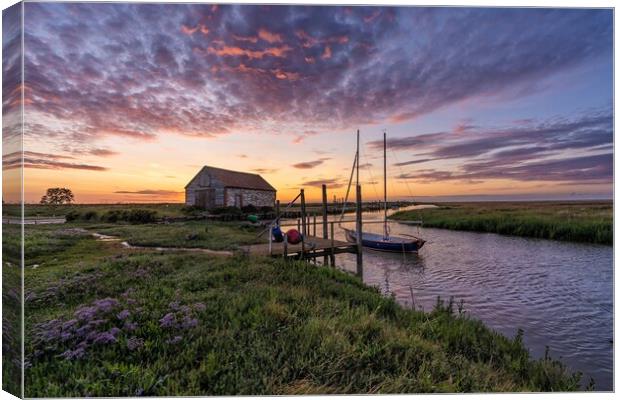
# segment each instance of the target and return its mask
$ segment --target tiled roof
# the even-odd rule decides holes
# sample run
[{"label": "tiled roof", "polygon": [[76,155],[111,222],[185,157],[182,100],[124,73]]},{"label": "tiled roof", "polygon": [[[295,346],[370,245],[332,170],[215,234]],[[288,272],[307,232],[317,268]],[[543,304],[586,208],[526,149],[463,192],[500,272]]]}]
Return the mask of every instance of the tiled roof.
[{"label": "tiled roof", "polygon": [[276,191],[276,189],[272,186],[263,178],[259,175],[250,173],[234,171],[208,166],[204,166],[198,174],[190,181],[186,187],[190,185],[203,171],[220,181],[226,187],[242,188],[269,191]]}]

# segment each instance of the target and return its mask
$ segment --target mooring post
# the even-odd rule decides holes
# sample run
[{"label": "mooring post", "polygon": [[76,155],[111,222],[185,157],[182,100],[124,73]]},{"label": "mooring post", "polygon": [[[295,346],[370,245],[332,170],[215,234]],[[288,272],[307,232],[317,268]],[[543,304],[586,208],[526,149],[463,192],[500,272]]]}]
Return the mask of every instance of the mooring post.
[{"label": "mooring post", "polygon": [[363,269],[362,246],[362,197],[361,186],[357,184],[356,191],[356,231],[357,253],[357,275],[363,279]]},{"label": "mooring post", "polygon": [[302,222],[301,231],[302,235],[306,235],[307,234],[306,229],[306,211],[305,196],[304,189],[301,189],[300,193],[301,209],[301,224]]},{"label": "mooring post", "polygon": [[275,211],[276,216],[276,220],[279,224],[280,214],[280,200],[276,200]]},{"label": "mooring post", "polygon": [[301,238],[301,259],[304,260],[305,244],[305,237],[307,233],[306,209],[304,188],[300,190],[301,212],[301,221],[302,225],[301,230],[302,237]]},{"label": "mooring post", "polygon": [[[323,238],[328,240],[328,229],[327,225],[328,221],[327,198],[327,191],[326,184],[322,184],[322,206],[323,228]],[[325,265],[327,265],[329,259],[326,253],[324,256],[323,263]],[[333,244],[332,247],[333,249]]]},{"label": "mooring post", "polygon": [[316,213],[313,213],[313,236],[316,237]]},{"label": "mooring post", "polygon": [[330,223],[331,227],[331,248],[330,263],[332,267],[335,267],[335,252],[334,225],[334,221],[333,221]]}]

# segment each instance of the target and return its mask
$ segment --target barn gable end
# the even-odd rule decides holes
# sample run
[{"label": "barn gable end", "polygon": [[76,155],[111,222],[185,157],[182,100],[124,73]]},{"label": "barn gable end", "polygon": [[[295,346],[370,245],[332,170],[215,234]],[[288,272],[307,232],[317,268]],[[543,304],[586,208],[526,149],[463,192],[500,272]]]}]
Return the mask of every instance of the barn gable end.
[{"label": "barn gable end", "polygon": [[204,166],[190,181],[185,187],[186,195],[186,205],[193,205],[208,208],[227,206],[241,207],[251,205],[258,207],[266,206],[273,207],[277,191],[260,175],[217,168],[208,166]]}]

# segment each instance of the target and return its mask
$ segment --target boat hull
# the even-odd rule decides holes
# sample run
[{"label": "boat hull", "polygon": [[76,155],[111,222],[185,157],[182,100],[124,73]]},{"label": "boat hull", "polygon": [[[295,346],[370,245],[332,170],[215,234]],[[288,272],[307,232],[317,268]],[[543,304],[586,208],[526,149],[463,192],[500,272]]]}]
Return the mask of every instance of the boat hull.
[{"label": "boat hull", "polygon": [[[386,240],[379,235],[366,233],[362,233],[362,245],[363,247],[375,250],[389,252],[397,252],[399,253],[406,252],[410,253],[419,251],[423,246],[425,242],[424,240],[419,238],[407,239],[396,237],[391,237]],[[355,243],[357,241],[356,236],[356,232],[348,229],[344,229],[346,235],[347,241]]]}]

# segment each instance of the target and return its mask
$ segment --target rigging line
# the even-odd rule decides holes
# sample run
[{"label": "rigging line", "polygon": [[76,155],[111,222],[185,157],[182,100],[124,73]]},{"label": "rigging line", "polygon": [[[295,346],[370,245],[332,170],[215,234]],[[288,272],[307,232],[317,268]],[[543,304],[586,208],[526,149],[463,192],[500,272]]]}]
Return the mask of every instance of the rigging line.
[{"label": "rigging line", "polygon": [[353,165],[351,170],[351,174],[349,180],[345,197],[343,204],[342,212],[338,222],[340,226],[342,219],[343,219],[350,190],[353,177],[358,161],[358,159],[359,155],[357,151],[354,160]]},{"label": "rigging line", "polygon": [[[366,165],[365,168],[369,174],[370,176],[372,186],[376,197],[379,198],[380,198],[378,192],[376,188],[376,184],[370,165]],[[364,146],[361,147],[362,154],[366,160],[366,155],[364,150]]]},{"label": "rigging line", "polygon": [[[399,164],[400,163],[393,149],[390,149],[395,160],[396,160],[396,164],[398,167],[401,174],[402,175],[404,175],[404,172],[401,166],[397,164]],[[414,197],[408,182],[408,179],[402,179],[404,180],[410,196],[411,200],[413,200],[413,196]]]}]

